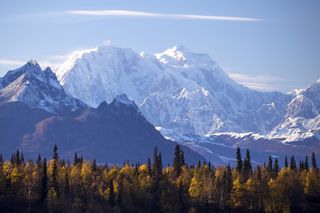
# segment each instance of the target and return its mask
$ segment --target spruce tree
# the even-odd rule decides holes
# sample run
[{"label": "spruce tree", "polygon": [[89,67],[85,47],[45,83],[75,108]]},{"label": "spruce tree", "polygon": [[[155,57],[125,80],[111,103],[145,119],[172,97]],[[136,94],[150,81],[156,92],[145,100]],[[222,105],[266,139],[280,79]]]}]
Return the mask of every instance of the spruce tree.
[{"label": "spruce tree", "polygon": [[162,164],[161,153],[158,153],[157,147],[154,148],[153,161],[153,166],[152,171],[153,169],[153,174],[156,176],[160,176],[162,173]]},{"label": "spruce tree", "polygon": [[112,179],[109,183],[109,187],[110,193],[109,191],[110,195],[109,193],[109,198],[108,202],[109,200],[109,205],[112,207],[114,207],[115,203],[115,199],[116,201],[115,197],[114,186]]},{"label": "spruce tree", "polygon": [[269,156],[267,167],[267,171],[271,174],[273,170],[273,163],[272,158],[273,157]]},{"label": "spruce tree", "polygon": [[57,149],[58,151],[57,145],[55,145],[53,149],[53,155],[52,159],[55,159],[53,160],[58,161],[58,158],[59,160]]},{"label": "spruce tree", "polygon": [[237,163],[236,170],[240,173],[242,169],[242,165],[243,167],[242,163],[241,152],[239,146],[237,149],[236,155],[236,159]]},{"label": "spruce tree", "polygon": [[65,172],[65,178],[64,193],[66,197],[68,197],[70,192],[70,184],[68,174],[69,173]]},{"label": "spruce tree", "polygon": [[59,193],[58,178],[58,159],[59,159],[57,150],[58,150],[56,145],[55,144],[53,151],[53,161],[52,170],[50,170],[51,179],[50,177],[51,182],[50,187],[52,187],[59,197]]},{"label": "spruce tree", "polygon": [[306,170],[309,170],[309,162],[307,154],[304,162],[304,166]]},{"label": "spruce tree", "polygon": [[21,163],[24,163],[24,156],[22,152],[21,153],[20,157]]},{"label": "spruce tree", "polygon": [[182,149],[181,150],[181,166],[184,166],[186,164],[185,161],[184,153]]},{"label": "spruce tree", "polygon": [[21,164],[20,153],[18,149],[17,149],[15,157],[15,162],[18,166],[19,165]]},{"label": "spruce tree", "polygon": [[278,158],[276,158],[274,164],[274,176],[276,177],[277,176],[279,171],[279,167]]},{"label": "spruce tree", "polygon": [[39,154],[37,158],[36,163],[39,164],[41,163],[41,155]]},{"label": "spruce tree", "polygon": [[[47,198],[48,192],[48,182],[47,169],[47,165],[46,158],[44,158],[42,168],[41,180],[40,197],[40,202],[41,204],[44,203]],[[45,203],[44,205],[46,206]]]},{"label": "spruce tree", "polygon": [[252,169],[251,160],[250,153],[248,149],[246,151],[246,156],[243,162],[243,168],[245,171],[246,172],[249,174],[250,174]]},{"label": "spruce tree", "polygon": [[290,169],[294,170],[297,169],[296,161],[293,155],[290,160]]},{"label": "spruce tree", "polygon": [[181,158],[183,157],[181,151],[180,146],[177,144],[175,148],[174,159],[173,166],[175,174],[176,177],[180,176],[181,171],[181,167],[183,163],[182,161],[185,161]]},{"label": "spruce tree", "polygon": [[304,162],[303,161],[299,161],[299,171],[303,171],[304,169]]},{"label": "spruce tree", "polygon": [[318,168],[316,160],[315,154],[313,151],[312,156],[312,168],[316,170],[318,169]]},{"label": "spruce tree", "polygon": [[232,182],[233,184],[232,177],[232,171],[230,165],[231,164],[228,164],[226,174],[226,192],[230,194],[229,195],[232,195],[229,193],[231,193],[233,187]]},{"label": "spruce tree", "polygon": [[287,156],[285,157],[284,166],[286,168],[288,168],[288,161]]},{"label": "spruce tree", "polygon": [[151,161],[149,157],[148,156],[147,167],[148,173],[151,177],[152,173],[152,170]]},{"label": "spruce tree", "polygon": [[74,158],[74,165],[77,165],[79,163],[79,159],[77,154],[75,151]]}]

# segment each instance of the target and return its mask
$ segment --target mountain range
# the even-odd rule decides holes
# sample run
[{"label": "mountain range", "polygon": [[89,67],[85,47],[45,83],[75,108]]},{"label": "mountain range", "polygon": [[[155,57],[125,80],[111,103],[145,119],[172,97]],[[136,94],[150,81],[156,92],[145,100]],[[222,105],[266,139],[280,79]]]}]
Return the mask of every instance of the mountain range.
[{"label": "mountain range", "polygon": [[[54,144],[59,147],[60,156],[65,159],[72,159],[75,153],[89,159],[95,159],[100,163],[106,163],[121,164],[127,160],[134,163],[147,161],[148,157],[152,157],[155,146],[162,155],[163,163],[172,163],[175,143],[167,140],[146,120],[134,102],[129,100],[125,94],[116,96],[110,104],[103,102],[96,108],[90,107],[66,93],[59,83],[54,73],[48,68],[41,70],[40,66],[34,61],[30,61],[25,65],[8,73],[1,79],[2,87],[0,94],[0,118],[1,140],[0,147],[1,153],[7,157],[17,149],[23,152],[26,158],[34,158],[39,154],[50,158]],[[184,146],[183,147],[187,162],[192,163],[206,160],[200,155]]]},{"label": "mountain range", "polygon": [[[91,106],[97,106],[102,100],[111,101],[117,94],[126,93],[130,99],[135,101],[147,119],[161,131],[164,136],[181,143],[192,144],[191,148],[204,145],[198,140],[212,143],[213,137],[221,145],[249,147],[254,150],[259,148],[259,141],[264,140],[264,149],[273,152],[280,152],[284,154],[289,149],[294,153],[303,155],[307,152],[297,152],[297,145],[301,146],[300,150],[310,150],[302,147],[312,147],[317,151],[320,137],[319,109],[320,79],[305,89],[298,89],[286,94],[278,92],[263,92],[250,89],[237,83],[230,78],[208,54],[196,53],[181,45],[177,45],[157,54],[137,53],[127,48],[121,48],[106,44],[93,49],[76,52],[60,66],[55,71],[58,79],[68,93]],[[209,154],[218,151],[205,148]],[[282,149],[284,145],[288,148]]]},{"label": "mountain range", "polygon": [[[26,103],[30,110],[42,109],[54,116],[51,120],[40,122],[33,133],[24,135],[22,146],[31,150],[37,146],[39,151],[45,149],[42,145],[49,139],[55,142],[55,132],[61,132],[60,136],[67,137],[63,125],[74,126],[75,130],[72,135],[76,135],[80,128],[79,119],[105,117],[100,114],[101,107],[112,108],[119,98],[124,99],[120,94],[126,94],[125,102],[127,106],[132,106],[145,121],[154,126],[167,139],[175,141],[190,148],[215,163],[224,163],[234,160],[235,147],[250,148],[258,164],[262,155],[273,155],[281,158],[287,155],[293,154],[302,156],[313,151],[319,153],[320,123],[320,79],[304,89],[298,89],[286,94],[278,92],[262,92],[253,90],[237,83],[230,78],[208,54],[196,53],[181,45],[177,45],[157,54],[138,53],[128,48],[121,48],[106,44],[96,48],[75,52],[62,64],[52,71],[49,67],[42,71],[38,64],[33,61],[16,70],[8,72],[0,81],[0,99],[1,107],[6,106],[11,102],[20,101]],[[70,136],[70,141],[74,141],[72,150],[85,146],[85,142],[78,141],[86,137],[95,138],[92,136],[83,136],[81,130],[78,136]],[[93,126],[101,121],[101,127],[114,120],[102,120],[91,122]],[[33,72],[27,72],[32,67]],[[144,137],[142,131],[140,137]],[[131,146],[124,143],[123,146]],[[44,129],[48,131],[43,133]]]}]

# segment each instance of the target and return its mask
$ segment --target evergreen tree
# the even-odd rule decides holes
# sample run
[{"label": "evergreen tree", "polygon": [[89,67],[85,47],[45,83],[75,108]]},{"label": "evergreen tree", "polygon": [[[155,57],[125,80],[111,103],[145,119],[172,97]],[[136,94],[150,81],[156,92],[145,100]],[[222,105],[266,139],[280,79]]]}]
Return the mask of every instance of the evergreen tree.
[{"label": "evergreen tree", "polygon": [[70,184],[68,174],[69,173],[65,172],[65,178],[64,193],[66,197],[68,197],[70,192]]},{"label": "evergreen tree", "polygon": [[280,169],[279,168],[278,158],[276,158],[274,164],[274,176],[276,177]]},{"label": "evergreen tree", "polygon": [[175,148],[174,158],[173,165],[174,170],[176,177],[180,176],[181,171],[181,167],[182,167],[184,163],[183,154],[181,150],[179,145],[177,144]]},{"label": "evergreen tree", "polygon": [[246,151],[246,156],[243,162],[243,170],[248,174],[250,174],[252,169],[251,160],[250,153],[248,149]]},{"label": "evergreen tree", "polygon": [[48,182],[47,169],[47,165],[46,158],[44,158],[42,168],[41,180],[40,197],[40,202],[41,204],[44,203],[47,198],[48,192]]},{"label": "evergreen tree", "polygon": [[74,158],[74,165],[77,165],[79,163],[79,159],[77,154],[75,151]]},{"label": "evergreen tree", "polygon": [[97,171],[97,166],[96,161],[94,158],[92,165],[92,171],[95,172]]},{"label": "evergreen tree", "polygon": [[19,165],[21,164],[20,153],[18,149],[17,149],[15,157],[15,162],[18,166]]},{"label": "evergreen tree", "polygon": [[267,167],[267,170],[269,174],[272,174],[273,172],[273,163],[272,158],[273,157],[269,156]]},{"label": "evergreen tree", "polygon": [[294,170],[297,169],[296,161],[293,155],[290,160],[290,169]]},{"label": "evergreen tree", "polygon": [[304,162],[304,168],[307,170],[309,170],[309,162],[307,154]]},{"label": "evergreen tree", "polygon": [[60,160],[59,159],[57,149],[58,151],[57,145],[54,145],[53,151],[53,155],[52,159],[54,159],[56,161]]},{"label": "evergreen tree", "polygon": [[115,203],[115,198],[114,185],[113,181],[110,181],[109,184],[110,195],[109,196],[109,205],[112,207],[114,207]]},{"label": "evergreen tree", "polygon": [[41,155],[39,154],[36,161],[37,164],[41,164]]},{"label": "evergreen tree", "polygon": [[304,169],[304,162],[303,161],[299,161],[299,171],[303,171]]},{"label": "evergreen tree", "polygon": [[230,198],[229,196],[231,196],[231,192],[233,187],[232,172],[230,165],[229,163],[226,170],[226,180],[225,189],[226,193],[228,193],[228,198]]},{"label": "evergreen tree", "polygon": [[24,156],[22,152],[21,151],[21,156],[20,157],[21,163],[24,163]]},{"label": "evergreen tree", "polygon": [[236,157],[237,164],[236,168],[239,173],[241,172],[243,164],[242,166],[242,163],[241,152],[239,147],[237,148]]},{"label": "evergreen tree", "polygon": [[187,163],[185,163],[185,159],[183,150],[181,150],[181,166],[183,166]]},{"label": "evergreen tree", "polygon": [[160,176],[162,173],[162,164],[161,153],[158,153],[157,147],[155,147],[154,150],[153,158],[154,162],[153,161],[153,166],[152,171],[153,169],[153,174],[156,176]]},{"label": "evergreen tree", "polygon": [[284,166],[286,168],[288,168],[288,161],[287,156],[285,157]]},{"label": "evergreen tree", "polygon": [[148,156],[147,166],[147,170],[149,175],[152,175],[152,170],[151,161],[149,157]]},{"label": "evergreen tree", "polygon": [[51,192],[55,194],[55,196],[59,197],[59,193],[58,176],[58,159],[59,159],[57,150],[58,150],[56,145],[55,144],[53,151],[53,159],[52,164],[50,168],[50,187],[55,191]]},{"label": "evergreen tree", "polygon": [[318,169],[318,168],[316,160],[315,154],[313,151],[312,156],[312,168],[316,170]]}]

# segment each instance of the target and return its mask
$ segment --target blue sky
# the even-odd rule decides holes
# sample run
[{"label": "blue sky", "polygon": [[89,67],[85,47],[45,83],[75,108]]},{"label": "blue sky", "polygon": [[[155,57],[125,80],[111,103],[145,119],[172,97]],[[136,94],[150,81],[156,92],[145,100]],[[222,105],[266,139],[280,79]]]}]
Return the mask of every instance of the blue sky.
[{"label": "blue sky", "polygon": [[306,86],[320,78],[320,1],[256,1],[170,0],[166,1],[142,0],[137,1],[133,0],[85,0],[52,1],[36,0],[23,1],[9,0],[0,2],[0,77],[9,69],[17,67],[22,63],[30,59],[36,59],[43,65],[56,65],[65,60],[66,56],[75,50],[94,47],[110,39],[115,46],[129,47],[139,52],[144,51],[150,53],[160,52],[176,44],[183,44],[193,51],[207,53],[236,80],[250,87],[262,90],[278,90],[286,92],[294,88],[302,88]]}]

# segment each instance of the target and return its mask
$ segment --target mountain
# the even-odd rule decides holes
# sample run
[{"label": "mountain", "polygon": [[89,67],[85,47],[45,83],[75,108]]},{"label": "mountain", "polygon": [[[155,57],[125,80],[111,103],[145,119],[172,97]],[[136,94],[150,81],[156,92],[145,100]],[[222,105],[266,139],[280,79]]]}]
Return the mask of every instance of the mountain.
[{"label": "mountain", "polygon": [[42,120],[51,116],[52,114],[42,109],[31,108],[23,102],[18,101],[14,102],[9,102],[5,104],[0,104],[0,128],[1,132],[0,137],[0,152],[6,156],[8,156],[20,146],[24,134],[34,131],[35,125]]},{"label": "mountain", "polygon": [[148,120],[155,125],[167,129],[173,130],[177,133],[191,133],[201,135],[227,131],[238,132],[252,132],[267,133],[281,121],[286,112],[286,107],[292,96],[277,92],[265,93],[251,90],[235,82],[206,54],[192,52],[180,45],[175,46],[159,54],[151,55],[145,53],[137,54],[132,49],[115,47],[109,44],[85,51],[76,52],[63,64],[55,70],[57,77],[67,92],[87,104],[94,107],[104,100],[109,102],[118,94],[125,93],[136,102]]},{"label": "mountain", "polygon": [[[100,102],[105,100],[109,102],[119,94],[125,93],[136,102],[144,115],[166,138],[174,140],[200,153],[208,159],[217,162],[227,162],[234,157],[234,149],[238,146],[249,149],[256,153],[257,162],[264,153],[282,157],[288,154],[306,155],[313,151],[319,152],[317,148],[320,140],[319,125],[320,97],[319,80],[305,89],[297,90],[287,94],[276,92],[260,92],[245,87],[235,82],[206,54],[193,52],[184,46],[178,45],[157,54],[137,53],[128,48],[121,48],[109,44],[88,50],[75,52],[68,60],[54,71],[67,93],[79,99],[90,106],[97,106]],[[226,148],[230,151],[218,152]]]},{"label": "mountain", "polygon": [[49,67],[42,71],[41,68],[37,62],[33,60],[31,60],[23,66],[15,70],[9,71],[4,77],[0,79],[0,104],[11,102],[20,101],[25,103],[33,108],[40,108],[53,113],[61,112],[66,111],[73,111],[85,106],[83,103],[67,94],[62,87],[56,77],[56,76]]},{"label": "mountain", "polygon": [[286,142],[300,141],[306,138],[312,138],[319,141],[320,137],[320,78],[318,81],[312,84],[305,89],[296,90],[290,93],[295,95],[294,97],[287,106],[286,114],[282,121],[276,126],[270,134],[270,137],[278,138]]},{"label": "mountain", "polygon": [[[71,111],[60,114],[54,114],[38,108],[32,108],[20,101],[10,102],[0,105],[0,128],[2,133],[0,137],[1,142],[0,147],[1,153],[8,157],[10,153],[19,148],[24,154],[26,158],[34,158],[39,154],[50,158],[52,154],[52,147],[56,144],[59,148],[59,153],[61,157],[72,160],[75,152],[89,159],[95,159],[100,163],[112,163],[121,164],[128,159],[131,162],[146,162],[147,158],[152,156],[155,145],[161,153],[164,164],[172,163],[175,144],[171,141],[166,140],[144,117],[134,102],[127,99],[126,95],[120,95],[115,98],[112,103],[108,104],[105,102],[101,103],[98,108],[85,107],[73,112]],[[186,156],[187,163],[196,163],[198,160],[203,161],[206,160],[200,155],[186,147],[182,147]]]}]

